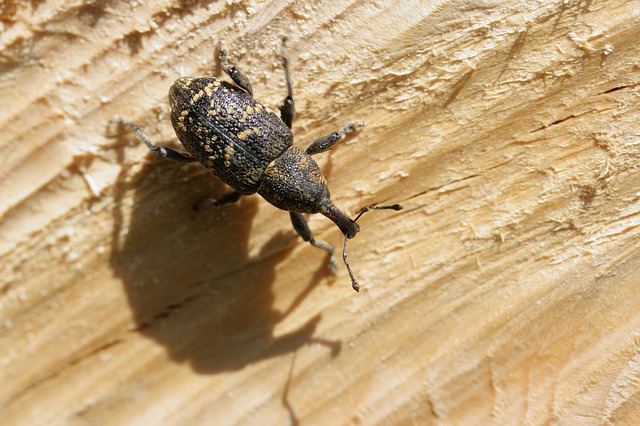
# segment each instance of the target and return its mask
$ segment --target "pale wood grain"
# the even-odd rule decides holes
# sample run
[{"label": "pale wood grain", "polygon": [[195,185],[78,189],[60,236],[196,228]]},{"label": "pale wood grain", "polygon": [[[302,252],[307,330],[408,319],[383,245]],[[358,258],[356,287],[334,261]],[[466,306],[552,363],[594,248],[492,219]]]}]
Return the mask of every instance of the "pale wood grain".
[{"label": "pale wood grain", "polygon": [[[640,2],[627,0],[331,2],[319,3],[239,1],[75,2],[49,0],[41,2],[8,2],[0,7],[0,159],[0,268],[0,396],[2,424],[635,424],[640,407],[640,234],[639,167]],[[224,38],[234,62],[251,77],[256,98],[272,108],[280,104],[286,90],[277,57],[278,39],[287,34],[298,113],[293,130],[300,147],[352,120],[367,122],[359,134],[318,158],[328,178],[335,203],[351,215],[369,202],[402,202],[403,212],[371,213],[361,219],[362,232],[350,243],[350,259],[364,289],[356,295],[343,268],[334,279],[326,271],[324,254],[295,238],[286,215],[256,197],[193,217],[190,206],[205,195],[221,195],[226,189],[199,166],[162,163],[130,135],[120,134],[108,123],[117,116],[141,123],[155,140],[174,143],[166,98],[168,88],[179,75],[216,74],[214,40]],[[329,220],[314,217],[309,221],[318,237],[341,245],[341,234]]]}]

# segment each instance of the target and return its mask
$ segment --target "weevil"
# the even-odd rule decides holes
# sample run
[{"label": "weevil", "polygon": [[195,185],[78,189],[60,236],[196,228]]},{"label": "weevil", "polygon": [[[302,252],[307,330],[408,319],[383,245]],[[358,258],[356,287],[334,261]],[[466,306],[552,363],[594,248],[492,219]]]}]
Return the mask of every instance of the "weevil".
[{"label": "weevil", "polygon": [[159,157],[179,163],[199,162],[234,190],[216,199],[208,199],[197,206],[210,205],[220,206],[238,201],[241,197],[257,193],[276,207],[289,212],[293,227],[303,240],[329,253],[329,266],[334,273],[337,265],[333,255],[334,249],[331,244],[315,238],[303,214],[320,213],[333,221],[344,235],[343,258],[354,290],[359,291],[359,287],[347,259],[347,240],[353,238],[359,231],[358,219],[364,212],[375,209],[401,210],[402,206],[398,204],[383,206],[366,206],[353,221],[332,203],[325,177],[311,156],[330,150],[345,134],[354,132],[359,125],[350,123],[340,130],[316,139],[305,151],[293,145],[292,123],[295,110],[288,60],[284,52],[287,38],[283,38],[280,56],[285,78],[287,93],[278,115],[255,100],[249,79],[234,66],[228,63],[227,52],[220,41],[218,56],[222,69],[233,81],[235,85],[214,77],[180,77],[169,89],[169,99],[171,110],[171,121],[177,136],[187,153],[165,146],[154,144],[141,127],[129,121],[120,120],[120,125],[131,127],[139,139]]}]

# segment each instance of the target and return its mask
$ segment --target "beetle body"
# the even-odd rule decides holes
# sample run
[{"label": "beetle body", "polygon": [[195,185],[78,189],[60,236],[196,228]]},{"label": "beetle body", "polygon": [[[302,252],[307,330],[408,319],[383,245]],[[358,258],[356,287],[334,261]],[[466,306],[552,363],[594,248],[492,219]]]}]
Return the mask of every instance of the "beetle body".
[{"label": "beetle body", "polygon": [[174,83],[169,92],[172,124],[180,141],[191,155],[225,183],[244,195],[250,195],[257,191],[262,175],[269,164],[292,145],[293,139],[291,131],[280,118],[273,112],[254,100],[253,97],[238,87],[213,77],[182,77]]},{"label": "beetle body", "polygon": [[401,205],[381,206],[368,206],[352,221],[332,203],[325,178],[311,155],[327,151],[347,133],[352,133],[357,125],[350,123],[342,129],[317,139],[305,150],[294,146],[291,125],[295,112],[287,58],[282,54],[288,93],[280,109],[280,116],[256,101],[248,78],[226,62],[226,50],[220,49],[219,56],[223,70],[230,76],[236,85],[211,77],[181,77],[170,87],[171,120],[176,134],[188,153],[153,143],[141,127],[129,121],[121,120],[121,124],[132,127],[140,139],[158,156],[177,162],[199,162],[235,191],[208,202],[218,206],[237,201],[241,196],[257,193],[273,205],[289,212],[293,228],[306,242],[329,252],[329,265],[333,271],[336,266],[332,245],[314,238],[303,213],[320,213],[332,220],[345,236],[343,259],[355,290],[360,289],[347,262],[346,241],[356,235],[360,229],[356,221],[364,211],[375,209],[401,209]]},{"label": "beetle body", "polygon": [[176,81],[170,89],[171,120],[177,136],[190,155],[210,170],[221,180],[242,195],[258,193],[274,206],[287,211],[299,213],[321,213],[330,218],[351,238],[357,234],[359,227],[332,204],[325,178],[317,164],[309,154],[293,145],[293,136],[291,130],[273,111],[259,103],[247,92],[236,86],[213,77],[182,77]]}]

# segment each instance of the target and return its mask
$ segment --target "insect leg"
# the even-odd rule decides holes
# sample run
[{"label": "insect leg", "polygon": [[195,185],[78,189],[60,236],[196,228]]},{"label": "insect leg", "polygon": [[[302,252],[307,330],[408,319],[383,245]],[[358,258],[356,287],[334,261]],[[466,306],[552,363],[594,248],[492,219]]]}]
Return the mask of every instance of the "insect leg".
[{"label": "insect leg", "polygon": [[180,151],[161,145],[155,145],[141,127],[134,123],[124,120],[119,120],[119,125],[124,126],[131,127],[134,131],[137,137],[152,151],[159,157],[178,163],[185,163],[197,161],[197,160],[187,153]]},{"label": "insect leg", "polygon": [[292,123],[295,113],[295,106],[292,94],[292,85],[289,70],[288,60],[285,54],[285,49],[287,38],[283,36],[280,56],[282,65],[285,73],[285,78],[287,89],[287,95],[283,101],[283,105],[279,107],[282,121],[290,128],[292,127]]},{"label": "insect leg", "polygon": [[302,214],[294,212],[290,212],[291,221],[295,230],[303,239],[305,241],[316,247],[324,250],[329,253],[329,260],[328,264],[331,271],[335,273],[337,267],[337,263],[333,255],[334,249],[332,245],[321,240],[315,240],[306,220]]},{"label": "insect leg", "polygon": [[224,71],[238,86],[244,90],[249,94],[253,96],[252,86],[247,76],[243,74],[233,65],[227,64],[227,50],[223,48],[222,41],[223,40],[219,40],[219,47],[218,56],[221,66]]},{"label": "insect leg", "polygon": [[204,208],[211,206],[220,206],[236,202],[241,198],[242,194],[236,191],[233,191],[226,194],[221,197],[216,199],[212,198],[205,198],[195,203],[193,207],[194,211],[198,211]]},{"label": "insect leg", "polygon": [[347,134],[354,133],[358,127],[362,127],[365,125],[362,123],[358,124],[354,123],[349,123],[343,128],[338,131],[329,134],[325,136],[319,138],[314,141],[306,150],[306,154],[312,155],[324,152],[330,149],[334,145],[341,139],[343,135]]}]

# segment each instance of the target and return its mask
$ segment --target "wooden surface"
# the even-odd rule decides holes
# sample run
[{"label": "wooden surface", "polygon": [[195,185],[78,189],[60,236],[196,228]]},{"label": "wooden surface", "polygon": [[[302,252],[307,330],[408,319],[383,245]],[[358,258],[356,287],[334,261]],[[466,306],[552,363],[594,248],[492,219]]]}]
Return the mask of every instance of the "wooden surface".
[{"label": "wooden surface", "polygon": [[[2,424],[87,424],[367,424],[635,424],[640,408],[640,2],[629,0],[328,2],[192,1],[123,2],[45,0],[41,2],[8,1],[0,5],[0,205],[0,397]],[[225,39],[233,62],[251,77],[256,98],[272,108],[280,104],[286,89],[277,56],[279,36],[287,34],[298,113],[293,129],[300,147],[350,121],[366,121],[364,130],[319,158],[337,205],[351,215],[367,203],[403,203],[404,211],[370,213],[361,219],[362,232],[349,244],[350,260],[363,288],[355,294],[342,264],[335,279],[325,269],[326,256],[294,236],[287,214],[254,197],[194,216],[190,208],[195,201],[227,190],[200,166],[167,164],[153,157],[136,139],[109,126],[113,117],[126,117],[144,126],[154,140],[176,143],[168,118],[167,89],[179,75],[220,74],[214,60],[214,40]],[[317,237],[341,246],[340,230],[323,217],[310,220]]]}]

